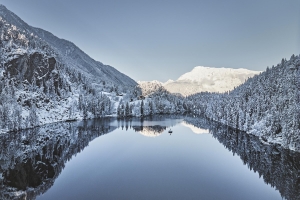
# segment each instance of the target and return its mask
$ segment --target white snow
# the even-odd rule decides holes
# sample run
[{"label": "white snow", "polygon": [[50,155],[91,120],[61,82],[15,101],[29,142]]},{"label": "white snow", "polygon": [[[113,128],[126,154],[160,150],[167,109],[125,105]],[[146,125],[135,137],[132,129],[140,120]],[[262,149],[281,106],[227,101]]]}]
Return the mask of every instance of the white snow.
[{"label": "white snow", "polygon": [[148,127],[143,127],[143,130],[139,131],[140,134],[147,137],[153,137],[151,138],[159,136],[163,133],[161,132],[159,132],[152,129]]},{"label": "white snow", "polygon": [[196,134],[208,134],[209,132],[209,130],[207,129],[202,129],[188,123],[184,121],[180,124],[188,128],[194,132]]},{"label": "white snow", "polygon": [[206,91],[211,92],[218,92],[222,93],[233,89],[244,82],[248,78],[260,73],[260,71],[253,71],[246,69],[218,68],[200,66],[193,68],[193,70],[182,75],[175,81],[169,81],[164,84],[164,86],[169,92],[176,93],[180,93],[183,95],[188,95]]},{"label": "white snow", "polygon": [[170,79],[169,80],[161,84],[163,85],[163,86],[174,82],[174,80]]},{"label": "white snow", "polygon": [[139,87],[141,88],[142,92],[143,95],[146,96],[162,88],[163,88],[163,87],[162,83],[156,80],[152,81],[138,81]]}]

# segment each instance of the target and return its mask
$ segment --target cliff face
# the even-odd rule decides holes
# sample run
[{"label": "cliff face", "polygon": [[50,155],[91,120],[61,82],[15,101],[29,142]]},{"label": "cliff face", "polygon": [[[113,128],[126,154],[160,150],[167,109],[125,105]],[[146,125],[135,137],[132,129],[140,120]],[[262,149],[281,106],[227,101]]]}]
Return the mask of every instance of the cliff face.
[{"label": "cliff face", "polygon": [[7,70],[6,69],[5,75],[10,75],[10,77],[15,77],[19,81],[27,81],[31,84],[32,84],[34,79],[39,87],[43,82],[44,81],[48,81],[53,74],[58,73],[54,71],[56,62],[56,59],[53,57],[46,57],[38,52],[34,52],[36,53],[30,54],[19,55],[17,58],[13,59],[6,63],[4,65]]}]

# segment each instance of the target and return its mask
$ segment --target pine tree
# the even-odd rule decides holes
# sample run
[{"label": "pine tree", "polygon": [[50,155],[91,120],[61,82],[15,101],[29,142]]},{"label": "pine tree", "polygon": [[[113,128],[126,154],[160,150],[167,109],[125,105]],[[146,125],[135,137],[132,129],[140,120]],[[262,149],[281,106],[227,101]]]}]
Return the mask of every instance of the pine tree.
[{"label": "pine tree", "polygon": [[130,116],[130,111],[129,104],[130,103],[126,102],[125,111],[125,116],[128,117]]},{"label": "pine tree", "polygon": [[153,113],[153,102],[151,101],[149,101],[149,115],[153,115],[154,111]]},{"label": "pine tree", "polygon": [[144,116],[144,103],[142,99],[141,104],[140,110],[141,116]]},{"label": "pine tree", "polygon": [[31,103],[31,105],[28,118],[29,122],[29,126],[32,127],[39,125],[39,120],[38,116],[36,112],[36,110],[37,112],[36,107],[34,103]]}]

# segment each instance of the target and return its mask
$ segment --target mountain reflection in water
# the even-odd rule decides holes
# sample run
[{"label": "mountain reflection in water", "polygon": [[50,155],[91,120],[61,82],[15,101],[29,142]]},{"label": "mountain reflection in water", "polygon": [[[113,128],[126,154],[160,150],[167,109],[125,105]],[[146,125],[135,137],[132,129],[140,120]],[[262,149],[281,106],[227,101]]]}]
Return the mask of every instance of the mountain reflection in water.
[{"label": "mountain reflection in water", "polygon": [[215,138],[229,150],[235,154],[237,154],[243,162],[251,170],[258,173],[260,177],[263,177],[264,182],[279,190],[282,197],[289,200],[295,200],[300,199],[300,153],[285,149],[278,145],[266,145],[261,142],[258,137],[236,130],[218,123],[217,123],[204,119],[186,118],[185,120],[189,123],[200,128],[209,128],[211,134]]},{"label": "mountain reflection in water", "polygon": [[44,126],[26,130],[16,133],[0,134],[0,180],[2,184],[0,186],[0,199],[35,199],[37,195],[44,193],[52,186],[55,180],[64,168],[66,162],[70,160],[73,156],[80,152],[94,139],[117,128],[110,126],[111,119],[100,119],[78,122],[70,122],[50,124]]},{"label": "mountain reflection in water", "polygon": [[199,118],[176,116],[160,116],[156,117],[141,119],[119,120],[113,118],[108,118],[91,120],[79,122],[71,122],[52,124],[15,133],[0,134],[0,199],[34,199],[39,195],[44,193],[53,185],[55,180],[65,167],[65,163],[78,153],[88,146],[89,142],[102,135],[113,131],[118,128],[125,130],[131,129],[147,137],[154,137],[167,133],[168,128],[180,123],[189,128],[197,134],[208,132],[229,150],[240,157],[240,158],[249,169],[258,173],[266,183],[279,190],[281,196],[287,199],[300,199],[300,154],[284,149],[277,145],[265,145],[258,138],[213,122],[203,118]]}]

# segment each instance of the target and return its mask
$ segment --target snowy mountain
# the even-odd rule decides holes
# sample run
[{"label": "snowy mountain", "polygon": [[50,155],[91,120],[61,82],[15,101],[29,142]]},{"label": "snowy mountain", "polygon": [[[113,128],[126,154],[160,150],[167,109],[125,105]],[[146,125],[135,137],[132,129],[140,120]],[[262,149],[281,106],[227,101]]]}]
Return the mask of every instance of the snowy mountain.
[{"label": "snowy mountain", "polygon": [[124,91],[130,92],[138,84],[133,80],[112,67],[96,61],[91,58],[72,43],[68,41],[58,38],[46,31],[36,28],[30,26],[4,6],[0,4],[0,113],[0,132],[5,131],[18,130],[53,122],[80,119],[99,117],[113,114],[115,104],[118,99],[115,95],[120,95]]},{"label": "snowy mountain", "polygon": [[244,82],[248,78],[260,73],[259,71],[253,71],[245,69],[220,68],[214,68],[208,67],[198,66],[191,71],[182,75],[175,81],[169,80],[163,85],[169,92],[174,93],[179,93],[185,96],[201,92],[218,92],[222,93],[233,89]]},{"label": "snowy mountain", "polygon": [[[93,118],[116,115],[120,118],[126,118],[134,116],[142,117],[158,114],[174,114],[191,113],[195,116],[203,115],[210,119],[257,136],[265,143],[278,143],[284,147],[300,152],[300,102],[300,56],[291,55],[290,60],[282,59],[280,63],[261,73],[244,69],[236,69],[197,67],[185,74],[175,81],[170,80],[165,83],[154,81],[137,83],[125,75],[113,68],[93,60],[72,43],[58,38],[50,33],[38,28],[31,27],[0,4],[0,132],[14,131],[54,122]],[[190,96],[185,98],[177,93]],[[197,132],[205,132],[201,130]]]},{"label": "snowy mountain", "polygon": [[164,90],[163,84],[160,82],[156,80],[152,81],[138,81],[138,86],[141,90],[143,96],[146,96],[151,94],[157,91]]},{"label": "snowy mountain", "polygon": [[211,93],[205,92],[192,95],[186,98],[187,107],[193,114],[203,114],[210,119],[217,121],[232,127],[260,137],[263,142],[280,144],[285,148],[291,149],[296,151],[300,151],[300,106],[299,102],[300,98],[300,57],[293,54],[289,60],[282,59],[280,63],[275,66],[269,67],[265,71],[254,77],[247,79],[247,81],[228,93]]},{"label": "snowy mountain", "polygon": [[0,4],[0,14],[1,20],[5,20],[5,22],[13,26],[20,31],[20,34],[15,37],[21,37],[28,42],[32,40],[40,40],[41,44],[45,46],[49,46],[53,52],[54,57],[60,62],[65,64],[81,73],[95,82],[106,82],[122,86],[135,86],[136,82],[129,77],[118,71],[114,68],[108,65],[105,65],[100,62],[96,61],[90,57],[80,49],[76,45],[69,41],[59,38],[55,36],[51,33],[42,29],[33,27],[24,22],[24,21],[12,12],[8,10],[5,6]]}]

